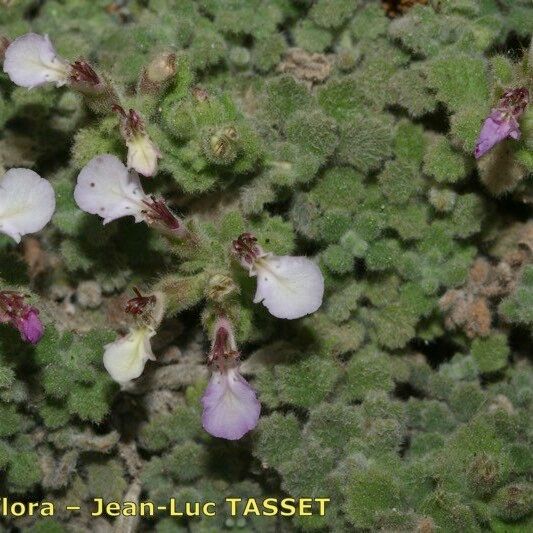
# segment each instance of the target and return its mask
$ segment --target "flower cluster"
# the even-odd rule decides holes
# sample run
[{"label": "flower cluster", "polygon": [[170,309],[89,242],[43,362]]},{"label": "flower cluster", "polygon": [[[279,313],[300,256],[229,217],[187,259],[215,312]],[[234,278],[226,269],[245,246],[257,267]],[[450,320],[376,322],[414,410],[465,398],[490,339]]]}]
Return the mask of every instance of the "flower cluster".
[{"label": "flower cluster", "polygon": [[[162,156],[146,132],[146,126],[138,112],[133,109],[125,110],[110,84],[83,59],[70,63],[58,56],[47,36],[28,34],[12,42],[6,49],[4,70],[17,85],[30,88],[53,82],[57,87],[65,85],[89,98],[111,103],[109,110],[118,114],[120,131],[128,148],[127,166],[112,154],[98,155],[88,162],[78,175],[73,197],[79,208],[88,213],[100,216],[105,224],[126,216],[133,216],[136,222],[143,222],[163,232],[166,236],[182,240],[188,238],[196,244],[202,243],[169,208],[163,198],[148,195],[144,192],[139,175],[152,176],[157,172],[157,161]],[[278,256],[261,248],[253,234],[244,233],[233,241],[228,250],[258,283],[253,303],[262,303],[274,317],[286,319],[298,319],[316,311],[321,306],[324,292],[324,279],[318,266],[306,257]],[[217,314],[208,361],[212,374],[203,398],[203,427],[213,436],[233,440],[238,439],[256,426],[261,408],[255,392],[239,372],[239,357],[233,327],[224,308],[224,301],[213,300]],[[103,363],[110,376],[124,388],[142,374],[147,361],[155,359],[151,344],[165,312],[165,295],[160,292],[145,296],[136,288],[135,295],[126,305],[125,312],[131,315],[133,324],[124,336],[105,346]],[[0,230],[18,240],[22,234],[41,229],[54,212],[55,200],[50,185],[31,171],[19,169],[8,172],[0,183],[0,187],[8,193],[0,197]],[[38,341],[37,311],[23,306],[17,295],[5,300],[2,321],[14,323],[30,342]],[[175,56],[160,58],[142,74],[163,84],[175,71]],[[214,153],[221,157],[236,139],[237,133],[232,126],[211,140]],[[151,85],[144,83],[144,90],[154,90]],[[229,285],[236,286],[230,278]]]},{"label": "flower cluster", "polygon": [[59,87],[66,86],[86,96],[88,100],[106,112],[118,112],[120,119],[120,129],[128,150],[128,167],[146,176],[153,176],[157,171],[157,161],[161,154],[149,137],[139,113],[133,110],[126,113],[120,103],[120,98],[110,82],[98,74],[86,60],[80,59],[70,63],[58,55],[47,35],[43,36],[29,32],[11,42],[5,51],[4,71],[16,85],[30,89],[51,83]]},{"label": "flower cluster", "polygon": [[490,114],[484,122],[476,144],[474,154],[477,160],[492,149],[495,145],[508,138],[518,140],[521,135],[518,120],[524,112],[529,102],[529,92],[527,88],[521,87],[507,90],[500,99],[497,107],[492,109]]},{"label": "flower cluster", "polygon": [[44,332],[44,328],[39,318],[39,311],[34,307],[28,304],[24,300],[24,296],[14,291],[0,291],[0,323],[9,324],[18,330],[23,341],[33,344],[37,344],[42,337]]}]

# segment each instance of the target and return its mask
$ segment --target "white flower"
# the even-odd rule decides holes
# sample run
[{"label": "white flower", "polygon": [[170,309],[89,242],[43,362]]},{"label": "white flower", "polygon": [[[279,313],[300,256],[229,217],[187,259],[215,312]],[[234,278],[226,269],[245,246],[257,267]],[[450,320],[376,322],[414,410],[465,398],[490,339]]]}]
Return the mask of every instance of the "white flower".
[{"label": "white flower", "polygon": [[278,318],[291,319],[296,319],[317,311],[321,305],[324,291],[324,282],[322,274],[318,266],[307,257],[277,256],[268,254],[256,260],[250,272],[250,276],[257,276],[257,286],[254,303],[262,302],[272,315]]},{"label": "white flower", "polygon": [[112,107],[119,115],[121,133],[126,143],[128,150],[127,165],[144,176],[149,177],[153,176],[157,171],[158,159],[162,157],[156,145],[151,140],[146,131],[145,124],[139,113],[133,109],[129,109],[128,113],[122,106],[117,104]]},{"label": "white flower", "polygon": [[5,51],[4,70],[13,82],[21,87],[32,88],[48,83],[55,83],[58,87],[66,84],[72,68],[65,60],[58,56],[47,35],[43,36],[33,33],[29,33],[14,40]]},{"label": "white flower", "polygon": [[271,253],[265,253],[257,243],[257,239],[251,233],[243,233],[233,243],[233,251],[243,266],[249,270],[250,276],[257,276],[257,286],[254,303],[262,302],[272,315],[278,318],[296,319],[316,311],[321,306],[324,292],[324,279],[318,266],[308,258],[301,256],[277,256]]},{"label": "white flower", "polygon": [[149,198],[144,194],[138,175],[134,172],[130,172],[117,157],[107,154],[95,157],[83,168],[78,177],[74,193],[74,197],[77,204],[83,211],[101,216],[105,224],[122,217],[130,215],[134,216],[136,223],[144,220],[143,211],[147,210],[144,202],[149,202]]},{"label": "white flower", "polygon": [[50,183],[31,170],[22,168],[14,168],[7,171],[0,179],[0,232],[7,234],[18,243],[23,235],[40,231],[50,220],[54,212],[56,203],[54,191]]},{"label": "white flower", "polygon": [[159,150],[146,134],[135,135],[126,141],[126,144],[128,148],[127,162],[128,168],[132,168],[142,175],[148,177],[150,177],[157,173],[158,160],[161,156]]},{"label": "white flower", "polygon": [[155,360],[150,343],[150,339],[155,335],[155,331],[151,328],[145,327],[137,329],[132,329],[127,336],[123,337],[112,343],[106,345],[103,360],[104,366],[112,378],[118,383],[123,385],[134,379],[138,378],[142,374],[145,365],[148,360]]}]

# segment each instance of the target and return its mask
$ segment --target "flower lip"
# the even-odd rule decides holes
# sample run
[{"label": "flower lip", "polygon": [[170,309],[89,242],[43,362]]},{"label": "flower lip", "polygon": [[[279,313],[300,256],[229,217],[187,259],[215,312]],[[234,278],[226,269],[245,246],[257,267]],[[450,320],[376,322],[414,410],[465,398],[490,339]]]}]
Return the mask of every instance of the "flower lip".
[{"label": "flower lip", "polygon": [[254,268],[250,272],[251,276],[257,276],[257,288],[253,303],[262,303],[274,317],[285,319],[297,319],[316,311],[321,307],[324,291],[324,279],[318,266],[305,256],[276,256],[272,254],[266,254],[254,263]]},{"label": "flower lip", "polygon": [[127,146],[128,150],[127,164],[129,168],[132,168],[144,176],[150,177],[156,174],[158,161],[162,156],[158,148],[151,140],[146,131],[145,124],[138,112],[131,108],[127,113],[123,107],[118,104],[114,104],[111,109],[119,115],[121,134]]},{"label": "flower lip", "polygon": [[23,340],[32,344],[38,344],[44,333],[44,328],[38,316],[40,312],[35,308],[29,307],[21,318],[17,322],[17,328],[19,331]]},{"label": "flower lip", "polygon": [[24,235],[42,230],[51,219],[55,209],[56,203],[54,190],[48,181],[42,178],[35,172],[29,169],[19,168],[11,168],[0,179],[0,232],[8,235],[18,243]]},{"label": "flower lip", "polygon": [[58,87],[66,84],[70,75],[71,67],[65,60],[58,56],[48,36],[33,33],[29,33],[19,37],[9,44],[5,51],[4,70],[15,84],[29,89],[41,86],[47,83],[55,83]]},{"label": "flower lip", "polygon": [[278,318],[291,319],[297,319],[314,312],[321,306],[324,292],[324,279],[318,266],[308,258],[301,256],[277,256],[272,253],[264,251],[257,243],[257,239],[252,233],[244,233],[232,242],[232,251],[243,267],[247,269],[250,276],[257,276],[257,288],[253,303],[263,303],[272,315]]},{"label": "flower lip", "polygon": [[261,405],[257,398],[255,391],[241,375],[237,368],[231,368],[225,371],[214,370],[201,401],[203,406],[202,423],[205,430],[213,436],[230,440],[238,440],[257,425],[261,409]]},{"label": "flower lip", "polygon": [[202,424],[205,430],[213,436],[230,440],[235,440],[239,439],[256,426],[259,418],[261,407],[254,390],[242,376],[239,371],[238,364],[239,353],[237,347],[231,322],[223,315],[217,318],[214,325],[212,345],[209,355],[208,362],[213,368],[211,378],[202,398],[203,411],[202,418]]},{"label": "flower lip", "polygon": [[74,193],[74,197],[77,204],[83,211],[101,216],[106,224],[124,216],[134,216],[136,222],[144,221],[144,207],[143,200],[148,198],[142,188],[139,177],[135,172],[129,172],[125,165],[114,155],[104,154],[94,158],[83,168],[78,177]]},{"label": "flower lip", "polygon": [[121,385],[125,385],[132,380],[138,378],[143,372],[145,365],[148,360],[156,360],[152,351],[150,340],[156,333],[152,328],[146,327],[139,327],[131,329],[128,335],[106,345],[103,358],[104,366],[112,378]]}]

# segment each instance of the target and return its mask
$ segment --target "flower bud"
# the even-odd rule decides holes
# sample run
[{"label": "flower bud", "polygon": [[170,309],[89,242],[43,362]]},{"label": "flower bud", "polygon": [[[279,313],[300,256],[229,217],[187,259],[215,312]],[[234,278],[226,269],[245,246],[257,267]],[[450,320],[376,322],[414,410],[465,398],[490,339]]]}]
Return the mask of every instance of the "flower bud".
[{"label": "flower bud", "polygon": [[238,288],[232,278],[223,274],[216,274],[210,278],[206,290],[206,294],[207,298],[217,303],[221,303],[231,295],[237,292]]},{"label": "flower bud", "polygon": [[210,162],[220,165],[229,165],[238,157],[238,133],[234,126],[227,126],[215,132],[209,131],[203,141],[203,150],[205,155]]},{"label": "flower bud", "polygon": [[177,70],[176,63],[176,53],[165,52],[157,55],[150,62],[143,70],[139,84],[139,89],[142,94],[155,94],[163,91],[169,85]]}]

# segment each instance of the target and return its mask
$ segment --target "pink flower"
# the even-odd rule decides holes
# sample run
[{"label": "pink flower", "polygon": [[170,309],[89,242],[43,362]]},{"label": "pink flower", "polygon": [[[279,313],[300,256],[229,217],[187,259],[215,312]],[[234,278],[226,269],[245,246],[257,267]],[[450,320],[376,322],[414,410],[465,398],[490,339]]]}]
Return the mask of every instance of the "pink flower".
[{"label": "pink flower", "polygon": [[515,118],[511,116],[507,116],[499,110],[494,109],[484,123],[476,144],[474,155],[478,159],[490,150],[497,144],[507,138],[520,139],[520,132],[518,124]]},{"label": "pink flower", "polygon": [[23,341],[33,344],[37,344],[41,339],[44,332],[44,328],[39,316],[39,311],[35,308],[25,303],[22,295],[12,291],[0,291],[0,323],[9,323],[19,331]]},{"label": "pink flower", "polygon": [[529,94],[527,88],[519,88],[506,91],[500,100],[497,108],[493,108],[483,125],[475,147],[474,156],[478,159],[488,152],[498,143],[508,138],[519,139],[521,135],[518,122],[518,119],[523,113],[528,104]]},{"label": "pink flower", "polygon": [[24,315],[16,320],[15,324],[21,335],[21,338],[25,341],[35,345],[40,341],[44,333],[44,328],[38,316],[39,312],[36,308],[30,307],[25,311]]},{"label": "pink flower", "polygon": [[230,440],[238,440],[257,425],[260,413],[261,407],[254,390],[240,374],[238,368],[238,354],[232,327],[229,321],[224,318],[219,318],[215,325],[215,333],[208,362],[216,366],[202,398],[203,409],[202,424],[205,430],[213,436]]}]

